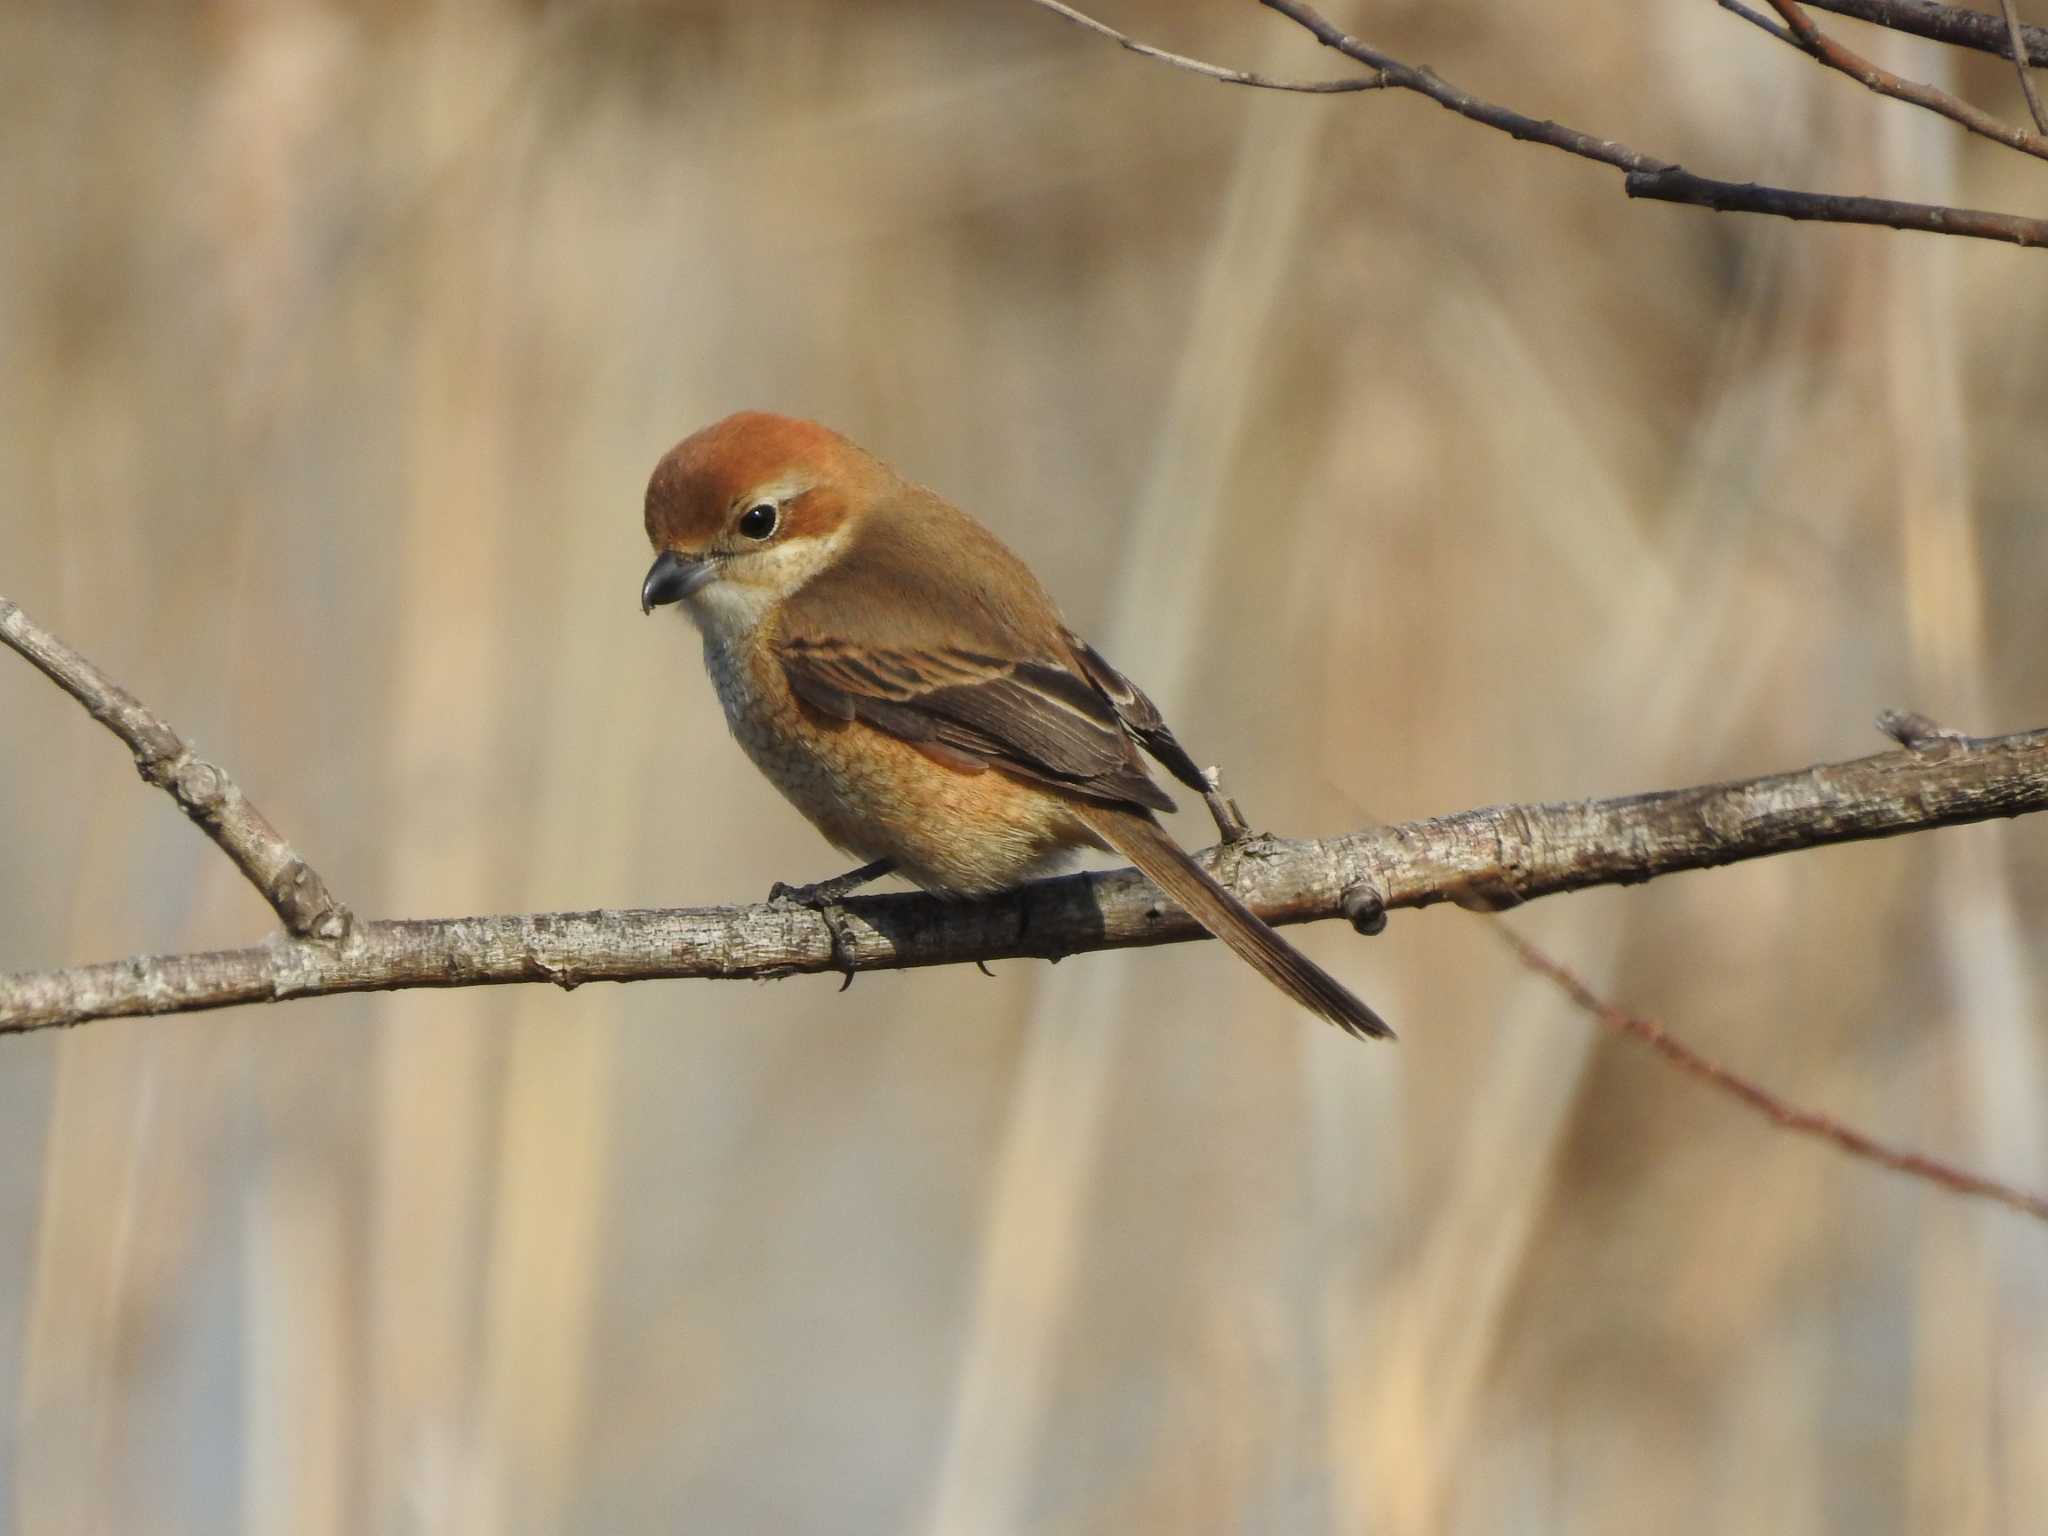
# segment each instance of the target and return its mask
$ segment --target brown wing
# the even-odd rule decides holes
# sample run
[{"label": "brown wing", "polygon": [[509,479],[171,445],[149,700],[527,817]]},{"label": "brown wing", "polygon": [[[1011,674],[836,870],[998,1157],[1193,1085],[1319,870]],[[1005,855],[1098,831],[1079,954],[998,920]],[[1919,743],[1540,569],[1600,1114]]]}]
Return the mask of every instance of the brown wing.
[{"label": "brown wing", "polygon": [[1124,729],[1183,784],[1205,795],[1211,792],[1209,781],[1175,737],[1149,697],[1082,639],[1068,631],[1066,636],[1084,672],[1111,703]]},{"label": "brown wing", "polygon": [[[791,688],[803,702],[836,719],[861,721],[966,769],[986,764],[1108,803],[1171,811],[1173,800],[1148,777],[1116,706],[1088,672],[1035,580],[997,541],[950,508],[943,509],[967,529],[948,523],[937,530],[951,549],[916,548],[922,527],[864,543],[790,599],[783,612],[779,651]],[[1007,579],[978,583],[960,573],[993,568]],[[976,541],[971,552],[957,547],[963,537]]]}]

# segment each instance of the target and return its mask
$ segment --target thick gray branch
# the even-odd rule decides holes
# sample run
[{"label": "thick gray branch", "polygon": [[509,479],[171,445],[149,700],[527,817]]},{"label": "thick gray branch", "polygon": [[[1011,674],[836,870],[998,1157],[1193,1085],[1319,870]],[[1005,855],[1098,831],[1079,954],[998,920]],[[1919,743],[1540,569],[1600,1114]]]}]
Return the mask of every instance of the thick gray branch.
[{"label": "thick gray branch", "polygon": [[[1915,748],[1734,783],[1582,802],[1489,808],[1319,841],[1257,839],[1215,855],[1220,872],[1260,913],[1281,924],[1344,916],[1368,930],[1380,909],[1453,901],[1484,908],[1833,843],[1875,838],[2048,809],[2048,730],[1980,741],[1922,734]],[[685,910],[632,910],[360,923],[339,943],[284,938],[244,950],[133,959],[58,971],[0,976],[0,1031],[24,1031],[117,1016],[170,1013],[343,992],[547,981],[560,985],[667,978],[748,978],[840,969],[826,921],[815,911],[752,906]],[[1132,870],[1044,881],[995,900],[950,904],[919,895],[888,895],[845,902],[848,957],[856,970],[878,970],[1011,958],[1043,958],[1200,938],[1202,931]]]},{"label": "thick gray branch", "polygon": [[169,793],[188,817],[212,838],[263,896],[294,936],[333,941],[346,936],[351,924],[350,912],[331,896],[318,874],[304,861],[247,798],[224,770],[197,756],[172,727],[100,671],[93,663],[29,619],[16,603],[0,595],[0,640],[30,661],[132,750],[141,778]]}]

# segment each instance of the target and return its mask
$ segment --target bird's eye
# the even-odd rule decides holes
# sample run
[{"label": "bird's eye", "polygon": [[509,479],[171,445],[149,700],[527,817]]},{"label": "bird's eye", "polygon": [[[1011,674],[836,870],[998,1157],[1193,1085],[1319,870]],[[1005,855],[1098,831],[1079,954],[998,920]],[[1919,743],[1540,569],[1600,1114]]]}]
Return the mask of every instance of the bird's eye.
[{"label": "bird's eye", "polygon": [[761,502],[749,507],[738,520],[738,529],[746,537],[756,540],[765,540],[773,534],[779,521],[778,507],[768,502]]}]

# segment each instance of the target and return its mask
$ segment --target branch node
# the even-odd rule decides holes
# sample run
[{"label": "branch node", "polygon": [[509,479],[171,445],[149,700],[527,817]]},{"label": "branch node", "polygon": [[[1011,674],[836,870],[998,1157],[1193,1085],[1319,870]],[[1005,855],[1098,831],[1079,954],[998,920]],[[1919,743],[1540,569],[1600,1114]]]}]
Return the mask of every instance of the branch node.
[{"label": "branch node", "polygon": [[1925,714],[1888,708],[1881,711],[1876,719],[1877,728],[1907,749],[1918,752],[1953,749],[1970,745],[1971,738],[1959,731],[1942,726]]},{"label": "branch node", "polygon": [[571,966],[553,963],[535,954],[528,954],[529,961],[533,968],[541,977],[557,986],[565,992],[571,992],[583,984],[584,978],[577,974]]},{"label": "branch node", "polygon": [[[168,776],[169,783],[154,780],[172,792],[194,815],[206,815],[216,813],[227,797],[225,774],[210,762],[187,753],[168,764],[157,764],[158,771]],[[149,768],[143,767],[143,777],[152,778]]]},{"label": "branch node", "polygon": [[302,859],[294,858],[279,874],[265,892],[267,899],[295,936],[336,943],[346,940],[353,926],[353,913],[333,897],[318,874]]},{"label": "branch node", "polygon": [[1383,933],[1389,923],[1385,896],[1370,880],[1360,880],[1347,888],[1340,899],[1340,909],[1355,931],[1363,936],[1372,937]]}]

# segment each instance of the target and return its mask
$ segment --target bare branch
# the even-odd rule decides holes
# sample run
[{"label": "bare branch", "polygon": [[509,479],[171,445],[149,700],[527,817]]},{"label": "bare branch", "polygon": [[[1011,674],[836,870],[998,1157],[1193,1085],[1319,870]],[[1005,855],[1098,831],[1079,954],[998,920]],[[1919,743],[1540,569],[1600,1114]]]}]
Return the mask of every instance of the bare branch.
[{"label": "bare branch", "polygon": [[1826,1114],[1791,1103],[1751,1079],[1711,1059],[1675,1037],[1655,1020],[1626,1012],[1600,997],[1579,975],[1500,923],[1495,928],[1525,966],[1555,983],[1575,1004],[1613,1031],[1646,1044],[1679,1069],[1725,1093],[1787,1131],[1827,1141],[1852,1156],[1918,1178],[1960,1195],[1994,1201],[2048,1223],[2048,1197],[1979,1175],[1936,1158],[1890,1146]]},{"label": "bare branch", "polygon": [[[1279,82],[1153,49],[1055,0],[1030,1],[1142,55],[1211,78],[1284,89],[1390,88],[1415,92],[1464,117],[1524,141],[1537,143],[1623,171],[1626,195],[1723,211],[1766,214],[1797,220],[1868,225],[1999,241],[2027,247],[2048,247],[2048,221],[1997,212],[1855,195],[1833,194],[1706,178],[1623,144],[1485,100],[1450,83],[1428,68],[1407,64],[1343,32],[1305,0],[1258,0],[1311,33],[1320,42],[1371,70],[1355,87],[1346,82]],[[1895,88],[1888,92],[1927,106],[2015,148],[2037,154],[2048,153],[2048,140],[2010,127],[1943,92],[1890,75],[1825,39],[1820,41],[1833,55],[1862,65],[1849,71],[1877,90],[1881,79]],[[1718,0],[1724,7],[1808,52],[1801,38],[1737,0]],[[1806,29],[1820,36],[1802,13]]]},{"label": "bare branch", "polygon": [[2038,158],[2048,159],[2048,137],[2006,124],[1981,109],[1925,82],[1908,80],[1853,51],[1820,30],[1796,0],[1768,0],[1787,25],[1801,50],[1826,66],[1847,75],[1875,93],[1902,100],[1949,119],[1972,132]]},{"label": "bare branch", "polygon": [[122,689],[83,656],[30,620],[17,604],[0,595],[0,640],[24,656],[132,750],[140,777],[170,794],[187,816],[212,838],[271,906],[291,934],[303,939],[334,941],[346,937],[352,921],[349,911],[332,897],[321,878],[263,816],[222,768],[199,757],[169,724]]},{"label": "bare branch", "polygon": [[1719,6],[1784,42],[1797,48],[1798,41],[1787,28],[1756,11],[1741,0],[1715,0]]},{"label": "bare branch", "polygon": [[[944,902],[922,895],[887,895],[844,902],[840,951],[825,916],[810,909],[768,906],[564,913],[358,923],[338,945],[285,938],[244,950],[132,959],[63,970],[0,976],[0,1032],[33,1030],[109,1017],[172,1013],[345,992],[549,981],[558,985],[687,977],[734,979],[841,970],[883,970],[1012,958],[1041,958],[1198,939],[1203,931],[1133,870],[1042,881],[990,901]],[[1807,848],[2048,809],[2048,730],[1990,740],[1953,742],[1732,783],[1601,800],[1492,808],[1312,842],[1259,838],[1227,845],[1215,862],[1240,895],[1271,922],[1286,924],[1344,916],[1369,929],[1385,907],[1420,907],[1447,900],[1487,910],[1590,886],[1638,883],[1660,875]]]},{"label": "bare branch", "polygon": [[1996,240],[2028,247],[2048,247],[2048,221],[2000,213],[1851,195],[1827,194],[1705,178],[1622,144],[1489,102],[1447,82],[1428,69],[1404,63],[1343,32],[1304,0],[1260,0],[1261,4],[1296,22],[1323,44],[1380,73],[1388,87],[1417,92],[1460,115],[1522,140],[1538,143],[1623,170],[1627,195],[1731,211],[1765,213],[1793,219],[1870,225]]},{"label": "bare branch", "polygon": [[1124,49],[1184,71],[1224,83],[1279,91],[1331,94],[1383,88],[1385,81],[1372,74],[1313,81],[1280,79],[1219,66],[1143,43],[1116,29],[1057,0],[1027,0],[1031,3],[1091,32],[1115,42]]},{"label": "bare branch", "polygon": [[1995,240],[2027,247],[2048,247],[2048,221],[1995,212],[1869,197],[1800,192],[1766,185],[1712,180],[1673,166],[1653,172],[1628,174],[1624,182],[1628,196],[1707,207],[1719,211],[1737,211],[1781,216],[1791,219],[1865,225]]},{"label": "bare branch", "polygon": [[2023,26],[2018,15],[2015,0],[1998,0],[2006,26],[2019,85],[2037,130],[2048,135],[2048,118],[2025,61],[2026,45]]},{"label": "bare branch", "polygon": [[[1923,0],[1806,0],[1816,8],[1943,43],[2015,59],[2016,55],[2010,33],[2000,18],[1975,10]],[[2020,30],[2028,64],[2048,68],[2048,28],[2024,25]]]},{"label": "bare branch", "polygon": [[[1399,89],[1423,95],[1451,111],[1520,140],[1537,143],[1622,170],[1627,196],[1733,212],[1759,213],[1797,220],[1867,225],[1998,241],[2031,248],[2048,246],[2048,221],[1997,212],[1864,196],[1825,193],[1705,178],[1621,143],[1487,101],[1444,80],[1432,70],[1396,59],[1343,32],[1305,0],[1258,0],[1311,33],[1320,42],[1372,71],[1355,82],[1282,82],[1175,55],[1142,43],[1056,0],[1028,0],[1134,52],[1208,78],[1288,90]],[[1770,0],[1785,16],[1799,18],[1795,28],[1781,27],[1739,0],[1717,0],[1723,7],[1878,90],[1938,112],[1979,133],[2027,153],[2048,157],[2048,138],[2009,126],[1939,89],[1895,76],[1826,38],[1791,0]]]},{"label": "bare branch", "polygon": [[1630,172],[1647,172],[1668,168],[1668,164],[1619,143],[1489,102],[1447,82],[1429,68],[1411,65],[1377,50],[1344,32],[1303,0],[1260,0],[1261,4],[1298,23],[1324,45],[1381,73],[1389,87],[1417,92],[1453,112],[1524,141],[1539,143]]}]

